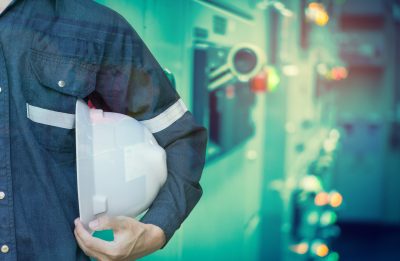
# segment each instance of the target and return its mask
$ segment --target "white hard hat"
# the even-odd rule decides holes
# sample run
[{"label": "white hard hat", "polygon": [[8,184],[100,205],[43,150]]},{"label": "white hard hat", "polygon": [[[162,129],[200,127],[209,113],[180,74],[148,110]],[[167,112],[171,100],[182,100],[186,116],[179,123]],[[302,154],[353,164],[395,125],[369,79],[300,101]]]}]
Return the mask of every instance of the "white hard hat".
[{"label": "white hard hat", "polygon": [[121,215],[135,217],[148,209],[166,180],[167,174],[166,153],[159,145],[148,129],[131,117],[122,114],[107,112],[97,109],[90,109],[84,101],[78,100],[76,107],[76,142],[78,195],[80,218],[83,224],[87,225],[91,221],[95,219],[97,214],[106,214],[110,216],[116,216]]}]

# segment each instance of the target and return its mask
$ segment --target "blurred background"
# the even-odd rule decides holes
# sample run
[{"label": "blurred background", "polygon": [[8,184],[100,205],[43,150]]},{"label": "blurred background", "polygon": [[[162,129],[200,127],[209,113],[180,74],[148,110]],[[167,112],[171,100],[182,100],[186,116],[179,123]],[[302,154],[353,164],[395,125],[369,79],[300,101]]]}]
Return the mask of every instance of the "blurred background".
[{"label": "blurred background", "polygon": [[189,217],[167,246],[144,260],[343,260],[400,260],[400,0],[287,0],[283,1],[259,0],[97,0],[123,15],[139,33],[163,67],[183,99],[198,121],[209,129],[209,140],[206,165],[201,182],[204,192],[202,199]]}]

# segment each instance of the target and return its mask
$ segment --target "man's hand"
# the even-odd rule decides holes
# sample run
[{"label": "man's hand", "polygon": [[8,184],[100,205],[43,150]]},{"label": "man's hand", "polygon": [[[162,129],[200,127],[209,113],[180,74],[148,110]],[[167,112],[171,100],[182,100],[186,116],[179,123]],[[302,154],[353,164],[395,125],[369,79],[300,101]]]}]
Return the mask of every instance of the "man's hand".
[{"label": "man's hand", "polygon": [[114,233],[114,241],[108,242],[92,236],[84,227],[79,218],[75,219],[75,228],[74,233],[77,241],[82,250],[89,256],[95,258],[99,261],[117,260],[120,261],[131,261],[149,254],[161,248],[165,243],[165,235],[161,228],[154,225],[142,223],[132,218],[126,217],[120,217],[112,218],[104,216],[90,222],[89,227],[93,230],[101,230],[112,229]]}]

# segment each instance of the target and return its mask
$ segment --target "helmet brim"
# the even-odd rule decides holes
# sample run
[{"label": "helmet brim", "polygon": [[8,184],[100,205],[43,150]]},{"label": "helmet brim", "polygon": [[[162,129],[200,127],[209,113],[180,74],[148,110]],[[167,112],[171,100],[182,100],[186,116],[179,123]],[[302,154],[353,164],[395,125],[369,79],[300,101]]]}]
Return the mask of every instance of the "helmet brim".
[{"label": "helmet brim", "polygon": [[94,172],[93,151],[92,143],[93,135],[92,125],[90,119],[90,109],[84,101],[79,99],[76,104],[75,123],[76,129],[76,153],[77,175],[77,186],[79,207],[80,219],[83,224],[86,225],[96,217],[93,214],[93,200],[92,198],[95,192]]}]

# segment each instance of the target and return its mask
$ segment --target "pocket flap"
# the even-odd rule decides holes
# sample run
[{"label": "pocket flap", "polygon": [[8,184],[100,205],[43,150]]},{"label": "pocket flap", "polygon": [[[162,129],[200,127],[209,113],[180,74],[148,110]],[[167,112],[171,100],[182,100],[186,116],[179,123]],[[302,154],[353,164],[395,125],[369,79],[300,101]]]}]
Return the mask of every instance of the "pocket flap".
[{"label": "pocket flap", "polygon": [[33,72],[41,84],[58,92],[81,98],[88,96],[94,89],[96,84],[96,75],[100,65],[86,63],[79,60],[79,59],[72,57],[60,56],[39,51],[31,50],[30,62]]}]

